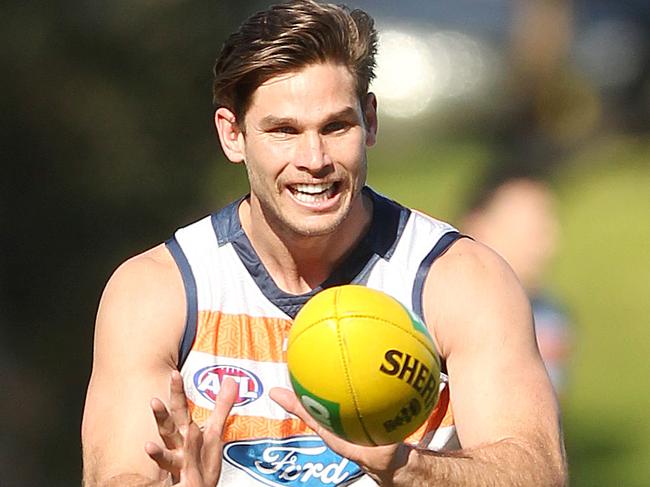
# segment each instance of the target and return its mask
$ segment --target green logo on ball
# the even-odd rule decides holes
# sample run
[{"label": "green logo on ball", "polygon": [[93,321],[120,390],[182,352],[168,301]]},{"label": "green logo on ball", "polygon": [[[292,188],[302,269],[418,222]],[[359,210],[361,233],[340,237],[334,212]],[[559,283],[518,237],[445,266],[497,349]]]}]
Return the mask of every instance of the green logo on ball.
[{"label": "green logo on ball", "polygon": [[305,389],[290,373],[290,379],[294,390],[300,401],[308,412],[313,417],[324,427],[338,435],[344,437],[345,435],[341,421],[340,414],[340,404],[322,398]]},{"label": "green logo on ball", "polygon": [[406,307],[407,306],[402,305],[402,306],[410,317],[412,326],[415,329],[429,338],[431,338],[428,330],[426,326],[415,316],[413,312]]}]

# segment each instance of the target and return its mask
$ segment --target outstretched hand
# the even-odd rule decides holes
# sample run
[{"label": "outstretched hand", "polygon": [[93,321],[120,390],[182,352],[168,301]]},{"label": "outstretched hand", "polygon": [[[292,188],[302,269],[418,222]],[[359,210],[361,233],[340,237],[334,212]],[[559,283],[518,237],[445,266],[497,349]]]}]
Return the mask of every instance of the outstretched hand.
[{"label": "outstretched hand", "polygon": [[281,388],[274,388],[269,392],[272,399],[287,411],[295,415],[303,421],[336,453],[353,461],[361,467],[376,481],[381,484],[391,484],[397,470],[406,464],[412,447],[402,443],[380,446],[363,446],[349,442],[331,432],[318,423],[304,408],[293,391]]},{"label": "outstretched hand", "polygon": [[145,452],[157,463],[160,468],[170,473],[175,486],[184,487],[215,487],[221,475],[223,442],[222,435],[226,422],[237,396],[236,384],[232,379],[226,378],[216,399],[214,409],[202,430],[192,421],[188,408],[181,375],[178,371],[174,371],[171,376],[170,389],[170,410],[157,398],[152,399],[151,406],[164,447],[154,442],[146,442]]}]

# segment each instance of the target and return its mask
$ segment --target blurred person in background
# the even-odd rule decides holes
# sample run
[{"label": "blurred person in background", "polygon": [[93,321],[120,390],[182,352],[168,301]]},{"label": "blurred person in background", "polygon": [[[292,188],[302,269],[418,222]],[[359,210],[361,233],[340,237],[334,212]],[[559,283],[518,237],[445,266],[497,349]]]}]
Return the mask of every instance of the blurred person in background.
[{"label": "blurred person in background", "polygon": [[555,254],[560,230],[555,208],[555,197],[549,185],[540,179],[524,176],[503,178],[487,184],[480,191],[460,225],[464,232],[498,252],[510,265],[518,276],[530,299],[534,318],[536,335],[540,351],[556,391],[561,398],[566,391],[567,373],[572,341],[572,332],[568,315],[559,301],[546,287],[544,279],[550,261]]},{"label": "blurred person in background", "polygon": [[[508,265],[486,246],[463,237],[449,225],[396,203],[366,187],[367,149],[376,143],[377,99],[367,88],[373,74],[377,37],[373,21],[365,12],[306,0],[295,0],[255,14],[228,39],[215,65],[215,122],[222,148],[231,162],[245,164],[251,192],[210,216],[181,229],[166,242],[126,261],[112,276],[102,296],[97,318],[93,366],[82,426],[85,483],[90,486],[178,486],[339,485],[564,485],[566,470],[557,402],[536,346],[528,300]],[[306,301],[324,288],[353,283],[385,291],[407,305],[430,329],[444,365],[442,398],[424,427],[402,443],[373,447],[350,444],[315,422],[291,391],[283,348],[293,319]],[[400,373],[413,375],[416,366],[407,354]]]}]

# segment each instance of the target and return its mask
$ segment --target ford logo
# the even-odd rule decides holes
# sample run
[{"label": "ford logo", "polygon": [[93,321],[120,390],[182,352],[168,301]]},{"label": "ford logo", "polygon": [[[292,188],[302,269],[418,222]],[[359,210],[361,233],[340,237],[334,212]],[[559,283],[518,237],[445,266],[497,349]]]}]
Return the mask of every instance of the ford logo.
[{"label": "ford logo", "polygon": [[299,436],[283,439],[264,439],[229,442],[224,448],[223,454],[226,461],[266,485],[287,487],[302,486],[306,487],[345,486],[359,478],[363,473],[359,466],[329,449],[318,436]]}]

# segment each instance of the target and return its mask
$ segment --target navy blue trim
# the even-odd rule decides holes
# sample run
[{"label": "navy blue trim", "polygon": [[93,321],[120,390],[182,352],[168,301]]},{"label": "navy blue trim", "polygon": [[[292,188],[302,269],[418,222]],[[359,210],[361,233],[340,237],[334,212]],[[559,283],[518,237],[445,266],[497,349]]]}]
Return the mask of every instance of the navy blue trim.
[{"label": "navy blue trim", "polygon": [[363,193],[373,202],[373,215],[370,227],[360,242],[324,282],[309,292],[298,295],[286,293],[277,286],[262,263],[241,226],[238,214],[238,209],[242,199],[231,204],[212,216],[212,223],[219,245],[231,243],[241,261],[263,294],[276,306],[293,319],[302,307],[310,298],[323,289],[351,283],[363,283],[379,258],[390,258],[403,232],[410,214],[410,210],[380,195],[366,186]]},{"label": "navy blue trim", "polygon": [[174,236],[164,243],[174,259],[178,267],[182,277],[186,298],[186,322],[179,349],[179,355],[177,367],[180,370],[188,356],[195,339],[197,330],[198,314],[198,303],[196,282],[189,263],[181,247]]},{"label": "navy blue trim", "polygon": [[240,204],[247,197],[243,197],[226,206],[216,213],[211,215],[211,222],[215,232],[219,246],[223,245],[241,238],[241,235],[244,233],[239,219],[238,210]]},{"label": "navy blue trim", "polygon": [[431,250],[421,262],[415,277],[412,293],[413,310],[420,319],[424,322],[423,305],[422,295],[425,281],[430,268],[434,261],[446,252],[451,246],[455,242],[459,239],[466,236],[456,231],[449,231],[442,236]]},{"label": "navy blue trim", "polygon": [[[412,301],[416,315],[424,322],[423,303],[423,290],[425,281],[433,262],[447,251],[451,246],[456,241],[467,236],[455,231],[449,231],[442,236],[423,260],[420,265],[417,272],[412,292]],[[446,360],[441,356],[441,372],[447,374]]]},{"label": "navy blue trim", "polygon": [[411,210],[373,191],[369,188],[366,188],[369,195],[373,200],[373,221],[370,229],[364,239],[363,245],[373,249],[373,253],[350,283],[354,284],[366,285],[372,270],[379,259],[389,260],[392,256],[402,235],[411,214]]},{"label": "navy blue trim", "polygon": [[366,245],[373,248],[374,253],[387,260],[392,256],[403,233],[410,215],[411,210],[381,195],[366,187],[363,191],[373,200],[373,218],[371,226],[364,239]]}]

